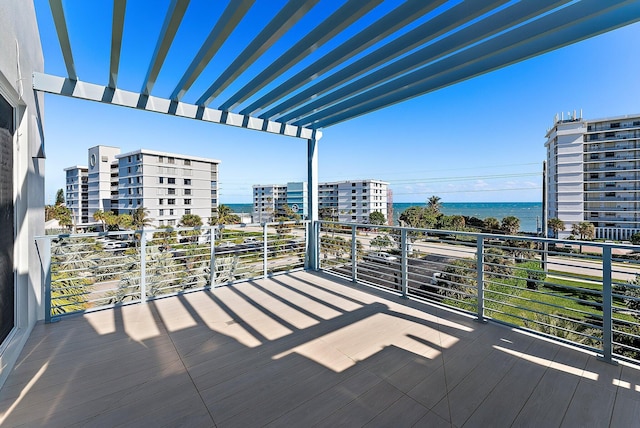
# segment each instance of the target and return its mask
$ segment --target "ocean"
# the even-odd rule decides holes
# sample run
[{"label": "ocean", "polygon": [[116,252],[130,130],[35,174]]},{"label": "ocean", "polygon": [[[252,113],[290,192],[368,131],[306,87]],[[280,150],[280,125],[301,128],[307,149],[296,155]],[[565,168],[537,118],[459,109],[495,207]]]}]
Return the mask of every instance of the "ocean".
[{"label": "ocean", "polygon": [[[538,202],[488,202],[484,203],[442,203],[442,212],[446,215],[456,215],[471,216],[483,219],[490,217],[494,217],[500,220],[505,217],[510,216],[514,216],[520,219],[520,230],[523,232],[536,232],[542,217],[542,204]],[[424,206],[424,202],[417,202],[413,203],[393,203],[394,217],[394,224],[398,226],[398,219],[401,213],[406,209],[412,206]],[[242,213],[251,213],[252,209],[252,204],[226,204],[231,208],[233,212]]]}]

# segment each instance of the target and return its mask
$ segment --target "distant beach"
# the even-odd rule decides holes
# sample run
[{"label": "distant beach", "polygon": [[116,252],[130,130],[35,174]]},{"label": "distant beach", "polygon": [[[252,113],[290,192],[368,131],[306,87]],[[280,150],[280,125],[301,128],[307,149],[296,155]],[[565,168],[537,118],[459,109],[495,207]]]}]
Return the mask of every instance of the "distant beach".
[{"label": "distant beach", "polygon": [[[476,217],[482,219],[489,217],[494,217],[500,220],[507,216],[514,216],[520,219],[520,230],[524,232],[537,232],[538,222],[542,222],[542,204],[538,202],[487,202],[483,203],[442,203],[442,212],[446,215],[459,215]],[[412,206],[424,206],[425,202],[416,202],[412,203],[393,203],[394,215],[394,224],[398,226],[398,218],[403,211]],[[233,212],[242,213],[252,213],[252,203],[247,204],[226,204],[231,208]]]}]

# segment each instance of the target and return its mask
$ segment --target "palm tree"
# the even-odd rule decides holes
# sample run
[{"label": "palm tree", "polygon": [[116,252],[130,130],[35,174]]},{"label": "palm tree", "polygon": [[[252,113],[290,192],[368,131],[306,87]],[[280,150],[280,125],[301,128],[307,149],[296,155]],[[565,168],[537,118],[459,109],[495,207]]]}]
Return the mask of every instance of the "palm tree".
[{"label": "palm tree", "polygon": [[580,240],[590,240],[594,238],[595,232],[595,228],[593,224],[589,222],[582,222],[580,223],[574,224],[572,228],[572,232],[574,235],[578,235]]},{"label": "palm tree", "polygon": [[520,221],[517,217],[511,216],[506,216],[502,220],[501,228],[505,234],[509,235],[513,235],[517,234],[520,228]]},{"label": "palm tree", "polygon": [[548,227],[552,230],[554,238],[558,238],[558,235],[559,231],[564,231],[565,229],[565,225],[563,221],[561,219],[557,218],[550,218],[547,223]]},{"label": "palm tree", "polygon": [[217,216],[211,218],[211,224],[235,224],[240,223],[240,217],[232,213],[231,209],[228,205],[220,204],[217,210]]},{"label": "palm tree", "polygon": [[441,202],[441,198],[437,196],[434,195],[429,198],[427,202],[427,206],[432,212],[436,214],[440,213],[441,207],[442,207]]},{"label": "palm tree", "polygon": [[132,215],[132,219],[131,226],[135,229],[144,229],[144,227],[152,224],[153,219],[149,218],[149,212],[143,207],[138,207],[133,211]]},{"label": "palm tree", "polygon": [[[180,225],[183,227],[188,227],[197,228],[203,225],[200,215],[192,214],[184,214],[180,221]],[[192,242],[197,242],[200,234],[200,230],[196,229],[194,230],[182,231],[181,235],[188,237],[187,239]]]},{"label": "palm tree", "polygon": [[94,213],[93,218],[95,221],[99,221],[102,225],[102,228],[103,232],[106,231],[106,214],[103,210],[98,210]]},{"label": "palm tree", "polygon": [[487,217],[484,221],[484,227],[487,232],[491,233],[495,233],[500,231],[500,224],[499,220],[493,217]]}]

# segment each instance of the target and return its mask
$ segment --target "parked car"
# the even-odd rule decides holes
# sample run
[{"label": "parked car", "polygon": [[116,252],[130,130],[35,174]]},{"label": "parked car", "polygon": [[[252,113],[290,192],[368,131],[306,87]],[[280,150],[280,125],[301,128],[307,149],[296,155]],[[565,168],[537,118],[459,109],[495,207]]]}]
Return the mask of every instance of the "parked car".
[{"label": "parked car", "polygon": [[243,244],[256,245],[258,245],[261,241],[254,237],[248,237],[243,240]]},{"label": "parked car", "polygon": [[398,261],[397,257],[392,255],[385,252],[376,252],[372,253],[369,253],[364,256],[364,260],[373,261],[371,262],[388,263],[394,263]]},{"label": "parked car", "polygon": [[221,248],[230,248],[235,247],[236,244],[232,242],[228,241],[225,241],[219,244],[220,249]]}]

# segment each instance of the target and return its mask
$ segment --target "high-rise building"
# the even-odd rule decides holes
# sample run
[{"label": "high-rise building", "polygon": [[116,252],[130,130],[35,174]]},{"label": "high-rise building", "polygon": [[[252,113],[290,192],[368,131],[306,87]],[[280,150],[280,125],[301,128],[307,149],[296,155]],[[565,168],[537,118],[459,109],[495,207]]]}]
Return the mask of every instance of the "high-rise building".
[{"label": "high-rise building", "polygon": [[116,157],[120,152],[120,148],[100,145],[88,149],[88,214],[89,222],[92,222],[94,213],[99,210],[104,211],[109,211],[117,207],[112,207],[112,166],[115,161]]},{"label": "high-rise building", "polygon": [[[354,180],[319,184],[318,209],[327,217],[336,221],[347,222],[367,223],[372,212],[379,211],[387,218],[388,183],[377,180]],[[304,218],[308,215],[307,202],[306,183],[296,182],[285,185],[253,185],[253,222],[265,222],[274,221],[282,212],[285,204]]]},{"label": "high-rise building", "polygon": [[66,178],[66,205],[71,211],[72,220],[73,224],[89,223],[88,206],[88,168],[84,166],[75,166],[64,169]]},{"label": "high-rise building", "polygon": [[77,166],[65,169],[67,184],[67,205],[72,211],[74,224],[80,226],[95,223],[93,215],[97,210],[110,211],[116,214],[131,214],[138,208],[143,207],[148,213],[152,226],[177,226],[183,215],[188,214],[200,215],[204,223],[210,220],[212,213],[216,211],[218,206],[218,160],[142,149],[123,154],[116,147],[96,146],[88,150],[89,167]]},{"label": "high-rise building", "polygon": [[153,224],[157,226],[177,226],[183,215],[190,214],[201,216],[204,224],[211,219],[212,212],[218,209],[218,168],[219,160],[142,149],[117,156],[118,164],[118,209],[120,214],[131,214],[136,208],[144,207],[148,212]]},{"label": "high-rise building", "polygon": [[556,116],[553,127],[546,134],[547,161],[548,217],[561,219],[565,224],[565,231],[559,233],[560,237],[570,236],[573,225],[582,222],[590,222],[595,225],[595,238],[618,240],[627,240],[635,233],[640,232],[640,115],[628,115],[592,120],[583,119],[574,113],[566,118]]}]

